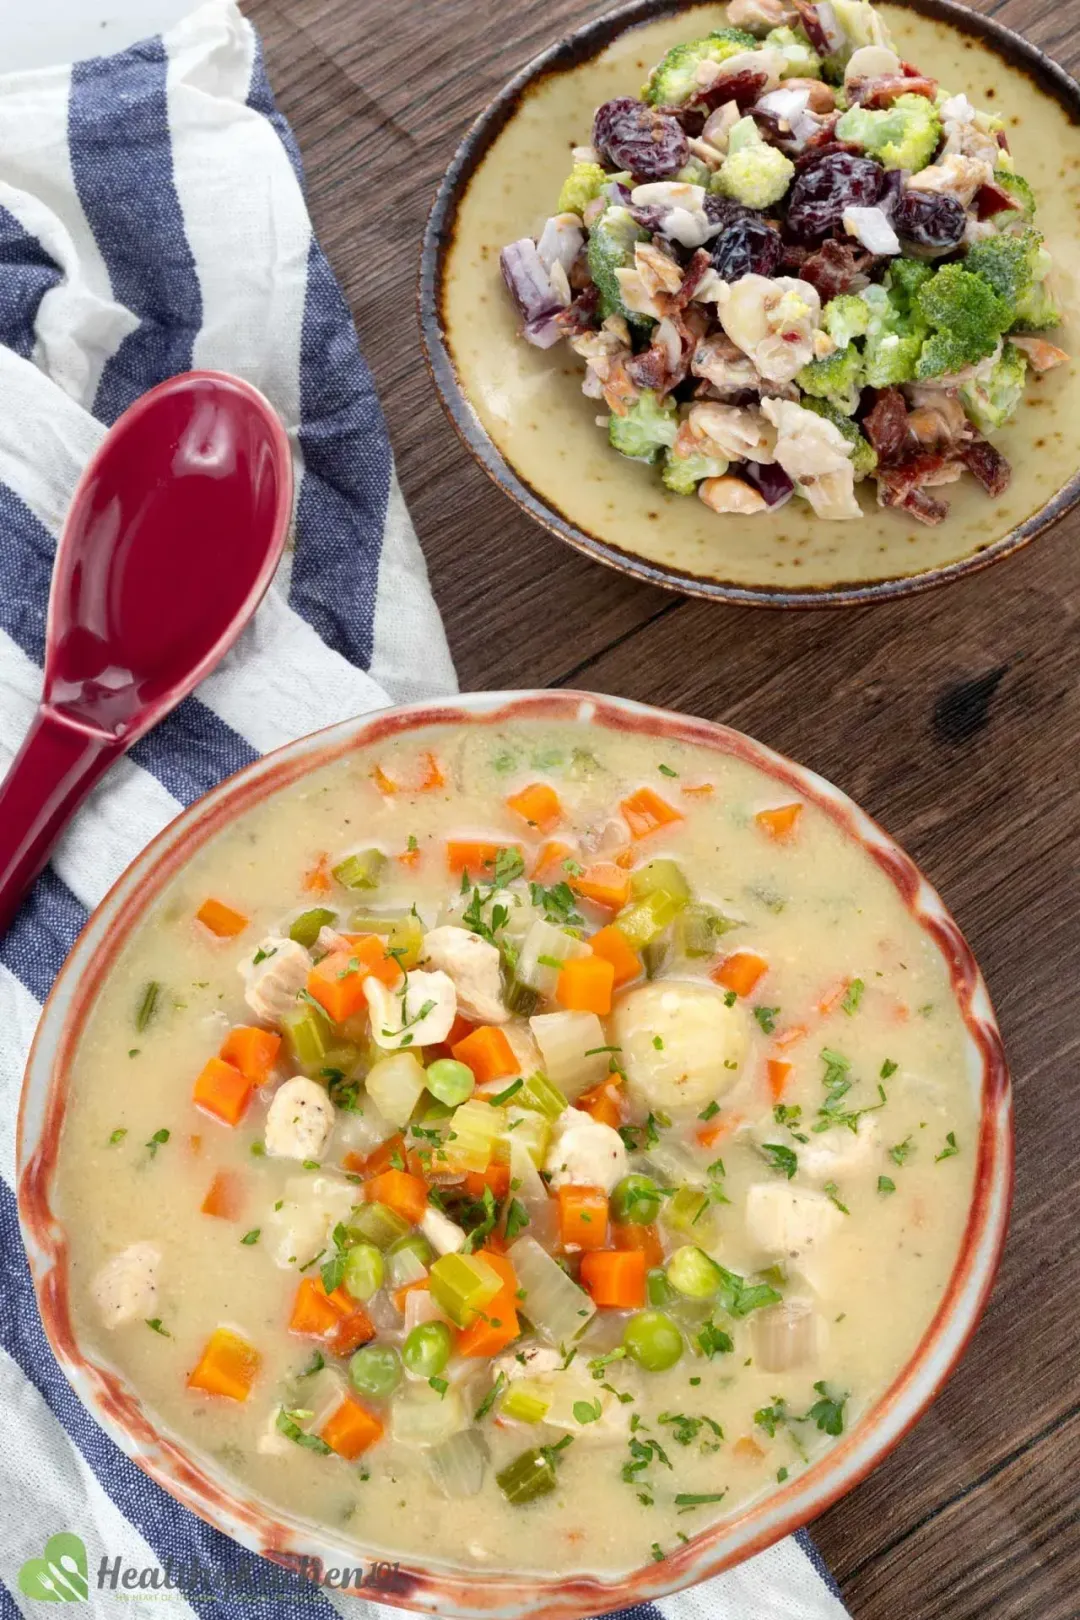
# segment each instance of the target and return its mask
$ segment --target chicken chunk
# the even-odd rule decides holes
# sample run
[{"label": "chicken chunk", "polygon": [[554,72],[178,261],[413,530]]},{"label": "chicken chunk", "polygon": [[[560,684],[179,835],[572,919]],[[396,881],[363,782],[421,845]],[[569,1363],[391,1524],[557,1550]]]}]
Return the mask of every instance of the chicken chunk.
[{"label": "chicken chunk", "polygon": [[100,1268],[92,1282],[92,1293],[106,1327],[110,1330],[134,1320],[144,1321],[153,1315],[157,1297],[157,1272],[161,1258],[159,1249],[151,1242],[137,1242],[115,1255]]},{"label": "chicken chunk", "polygon": [[272,936],[262,941],[253,959],[246,960],[237,968],[245,982],[245,1000],[257,1018],[264,1022],[273,1023],[295,1009],[298,994],[305,985],[313,963],[308,951],[295,941],[285,937]]},{"label": "chicken chunk", "polygon": [[462,1228],[434,1206],[427,1206],[420,1221],[420,1229],[435,1251],[440,1255],[459,1252],[464,1246],[466,1235]]},{"label": "chicken chunk", "polygon": [[[878,1125],[874,1116],[864,1114],[859,1120],[855,1132],[844,1125],[836,1126],[826,1131],[812,1134],[807,1142],[797,1145],[798,1170],[803,1175],[818,1182],[837,1181],[847,1176],[865,1173],[874,1167],[879,1141]],[[778,1143],[783,1139],[775,1130],[767,1129],[761,1139],[767,1143]]]},{"label": "chicken chunk", "polygon": [[800,1260],[819,1249],[842,1222],[844,1216],[826,1194],[785,1182],[753,1183],[747,1191],[746,1207],[747,1228],[752,1239],[766,1254]]},{"label": "chicken chunk", "polygon": [[286,1081],[275,1094],[267,1114],[265,1133],[266,1151],[274,1156],[294,1158],[300,1160],[320,1160],[334,1124],[335,1108],[324,1089],[313,1080],[300,1076]]},{"label": "chicken chunk", "polygon": [[275,1264],[283,1268],[301,1266],[326,1246],[330,1233],[339,1222],[348,1222],[361,1189],[341,1176],[306,1173],[286,1181],[284,1199],[278,1200],[262,1221],[268,1246]]},{"label": "chicken chunk", "polygon": [[598,1187],[609,1193],[627,1171],[627,1150],[617,1130],[593,1119],[581,1110],[569,1108],[558,1117],[543,1166],[550,1176],[550,1185],[554,1190],[563,1185],[582,1185]]},{"label": "chicken chunk", "polygon": [[723,991],[709,984],[687,981],[660,981],[633,989],[616,1004],[612,1024],[612,1042],[620,1047],[631,1098],[643,1107],[667,1110],[699,1110],[704,1104],[723,1095],[733,1083],[746,1050],[747,1036],[744,1011],[737,1005],[727,1006]]},{"label": "chicken chunk", "polygon": [[457,1012],[457,996],[453,980],[443,971],[414,970],[408,974],[404,990],[389,991],[377,978],[370,977],[365,981],[364,989],[370,1012],[372,1035],[377,1045],[387,1052],[443,1043],[452,1026]]},{"label": "chicken chunk", "polygon": [[457,926],[442,926],[434,929],[425,936],[422,958],[425,964],[448,975],[456,990],[458,1011],[466,1018],[481,1024],[500,1024],[506,1022],[510,1014],[503,1001],[501,956],[497,947],[477,934]]}]

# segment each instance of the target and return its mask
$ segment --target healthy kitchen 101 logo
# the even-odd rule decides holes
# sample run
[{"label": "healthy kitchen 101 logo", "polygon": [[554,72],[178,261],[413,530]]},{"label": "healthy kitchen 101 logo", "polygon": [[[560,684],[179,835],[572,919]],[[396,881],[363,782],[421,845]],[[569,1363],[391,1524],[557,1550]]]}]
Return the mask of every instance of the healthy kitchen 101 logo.
[{"label": "healthy kitchen 101 logo", "polygon": [[18,1578],[19,1588],[25,1596],[47,1602],[67,1602],[86,1601],[89,1589],[87,1551],[81,1538],[71,1533],[62,1532],[52,1536],[46,1544],[42,1556],[28,1559],[21,1567]]}]

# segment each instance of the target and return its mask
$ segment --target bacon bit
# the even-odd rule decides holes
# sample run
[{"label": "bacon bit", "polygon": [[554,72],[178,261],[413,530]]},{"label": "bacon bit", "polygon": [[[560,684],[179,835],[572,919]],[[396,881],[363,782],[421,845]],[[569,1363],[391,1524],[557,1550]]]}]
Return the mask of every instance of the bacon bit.
[{"label": "bacon bit", "polygon": [[883,109],[889,107],[902,94],[918,94],[933,100],[937,93],[937,81],[913,71],[911,75],[897,74],[857,80],[848,83],[844,88],[849,100],[870,109]]},{"label": "bacon bit", "polygon": [[567,336],[581,335],[596,327],[599,296],[599,289],[591,283],[574,298],[570,306],[554,317],[555,322]]},{"label": "bacon bit", "polygon": [[907,405],[899,390],[892,388],[879,391],[875,404],[862,423],[863,430],[878,455],[879,466],[886,467],[898,463],[909,445],[909,429]]},{"label": "bacon bit", "polygon": [[833,47],[819,14],[817,5],[808,0],[790,0],[798,15],[806,34],[818,55],[827,58],[833,54]]},{"label": "bacon bit", "polygon": [[984,183],[973,197],[977,220],[983,221],[1002,211],[1016,208],[1016,203],[1012,196],[996,184]]},{"label": "bacon bit", "polygon": [[983,438],[976,438],[961,447],[958,452],[959,458],[992,497],[1000,496],[1008,487],[1011,481],[1011,468],[1009,462],[996,448]]},{"label": "bacon bit", "polygon": [[861,288],[868,281],[865,272],[873,257],[863,248],[850,241],[827,240],[816,252],[803,259],[798,269],[799,276],[815,287],[824,303],[837,295]]},{"label": "bacon bit", "polygon": [[878,479],[879,504],[887,507],[903,509],[918,520],[928,526],[937,526],[948,516],[949,504],[930,496],[924,488],[909,488],[901,492],[893,491],[885,480]]},{"label": "bacon bit", "polygon": [[1010,150],[1006,134],[1003,130],[999,130],[996,134],[997,143],[1001,149],[1007,152]]},{"label": "bacon bit", "polygon": [[703,248],[698,248],[691,259],[679,290],[674,296],[674,301],[677,307],[682,309],[691,301],[706,273],[711,268],[711,259],[709,253]]},{"label": "bacon bit", "polygon": [[326,894],[331,892],[333,886],[329,868],[329,853],[323,852],[319,856],[315,865],[305,875],[303,879],[303,888],[308,892],[319,894]]},{"label": "bacon bit", "polygon": [[698,91],[692,98],[692,105],[697,108],[706,108],[710,111],[733,100],[743,113],[756,103],[768,82],[768,74],[747,69],[737,72],[720,76],[713,84]]},{"label": "bacon bit", "polygon": [[692,785],[689,784],[683,785],[681,790],[685,795],[692,796],[707,797],[712,795],[715,791],[715,784],[708,782]]}]

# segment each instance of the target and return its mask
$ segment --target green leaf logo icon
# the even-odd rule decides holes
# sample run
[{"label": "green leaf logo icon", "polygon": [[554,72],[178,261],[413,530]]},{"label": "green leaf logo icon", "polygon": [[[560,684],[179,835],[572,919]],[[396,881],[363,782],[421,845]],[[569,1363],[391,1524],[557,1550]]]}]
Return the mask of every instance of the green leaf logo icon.
[{"label": "green leaf logo icon", "polygon": [[28,1597],[50,1603],[85,1601],[88,1595],[87,1556],[84,1542],[77,1536],[66,1531],[50,1537],[42,1557],[27,1559],[20,1571],[18,1581],[21,1592]]}]

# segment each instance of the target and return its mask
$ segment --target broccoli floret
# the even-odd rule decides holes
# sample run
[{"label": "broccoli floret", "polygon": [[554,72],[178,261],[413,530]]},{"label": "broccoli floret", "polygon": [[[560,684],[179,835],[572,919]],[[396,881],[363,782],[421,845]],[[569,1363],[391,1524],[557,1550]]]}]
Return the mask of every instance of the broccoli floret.
[{"label": "broccoli floret", "polygon": [[1059,325],[1063,318],[1052,294],[1044,281],[1038,279],[1018,302],[1013,322],[1010,330],[1018,332],[1037,332]]},{"label": "broccoli floret", "polygon": [[824,399],[805,398],[800,402],[805,409],[809,410],[831,422],[853,446],[851,459],[856,482],[871,474],[877,466],[878,458],[876,452],[851,418],[837,410]]},{"label": "broccoli floret", "polygon": [[782,52],[786,63],[781,70],[781,77],[821,78],[821,60],[803,30],[782,26],[771,30],[764,39],[765,47],[772,47]]},{"label": "broccoli floret", "polygon": [[810,362],[797,373],[795,381],[805,394],[824,400],[845,416],[851,415],[858,406],[863,370],[862,356],[854,343],[850,342],[843,348],[839,348],[829,356]]},{"label": "broccoli floret", "polygon": [[856,294],[847,293],[836,296],[826,305],[823,314],[823,326],[839,347],[847,345],[853,338],[866,335],[870,322],[870,310],[865,300]]},{"label": "broccoli floret", "polygon": [[729,133],[728,153],[721,168],[713,175],[709,190],[756,209],[767,208],[781,199],[787,190],[795,171],[793,162],[777,149],[765,143],[753,119],[748,116],[739,120]]},{"label": "broccoli floret", "polygon": [[933,267],[925,261],[905,258],[895,258],[890,263],[886,284],[892,302],[903,320],[924,324],[922,314],[916,300],[919,290],[934,274]]},{"label": "broccoli floret", "polygon": [[866,153],[879,159],[886,168],[919,171],[929,163],[935,152],[941,132],[940,120],[932,103],[924,96],[908,93],[898,97],[890,108],[877,110],[856,106],[844,113],[836,125],[836,139],[851,142],[862,147]]},{"label": "broccoli floret", "polygon": [[634,326],[644,328],[654,324],[650,316],[628,311],[623,304],[616,269],[633,267],[635,243],[649,239],[648,231],[636,223],[627,209],[620,206],[610,206],[592,227],[587,248],[587,262],[592,279],[600,293],[600,311],[602,319],[620,313]]},{"label": "broccoli floret", "polygon": [[738,27],[714,31],[707,37],[674,46],[653,69],[642,93],[642,99],[654,105],[676,106],[687,100],[697,87],[696,72],[703,62],[721,62],[732,56],[757,47],[758,41],[755,36]]},{"label": "broccoli floret", "polygon": [[1036,214],[1036,198],[1032,187],[1022,176],[1000,168],[994,174],[994,183],[1009,193],[1015,205],[992,216],[992,222],[1000,228],[1013,223],[1031,224]]},{"label": "broccoli floret", "polygon": [[[873,283],[860,296],[871,314],[864,347],[865,382],[872,387],[885,388],[912,380],[928,326],[917,304],[913,307],[906,276],[902,276],[894,291]],[[919,265],[925,279],[933,273],[929,266]],[[916,261],[894,261],[893,268],[900,264],[909,265]]]},{"label": "broccoli floret", "polygon": [[692,156],[675,177],[675,181],[707,187],[711,178],[711,171],[708,166],[699,159]]},{"label": "broccoli floret", "polygon": [[612,447],[627,457],[652,462],[662,448],[670,448],[674,443],[679,427],[676,403],[670,399],[661,404],[655,391],[644,390],[624,416],[612,414],[609,420],[609,437]]},{"label": "broccoli floret", "polygon": [[724,476],[728,469],[728,462],[699,452],[686,456],[677,456],[671,448],[665,452],[662,474],[662,481],[669,490],[680,495],[694,495],[699,482],[707,478]]},{"label": "broccoli floret", "polygon": [[964,268],[985,280],[1013,309],[1035,282],[1042,237],[1038,231],[1028,228],[1019,234],[1005,233],[979,241],[971,246],[964,261]]},{"label": "broccoli floret", "polygon": [[916,369],[916,377],[923,379],[959,371],[977,363],[994,352],[1001,334],[1011,323],[1014,307],[997,294],[986,280],[954,263],[938,269],[918,291],[918,304],[929,325],[935,329],[923,344]]},{"label": "broccoli floret", "polygon": [[969,418],[983,434],[989,434],[1009,421],[1015,413],[1024,389],[1027,369],[1027,358],[1015,345],[1007,343],[987,379],[966,383],[959,390],[960,397]]},{"label": "broccoli floret", "polygon": [[572,213],[582,216],[586,206],[598,196],[610,177],[599,164],[584,162],[574,164],[561,189],[556,207],[556,213]]}]

